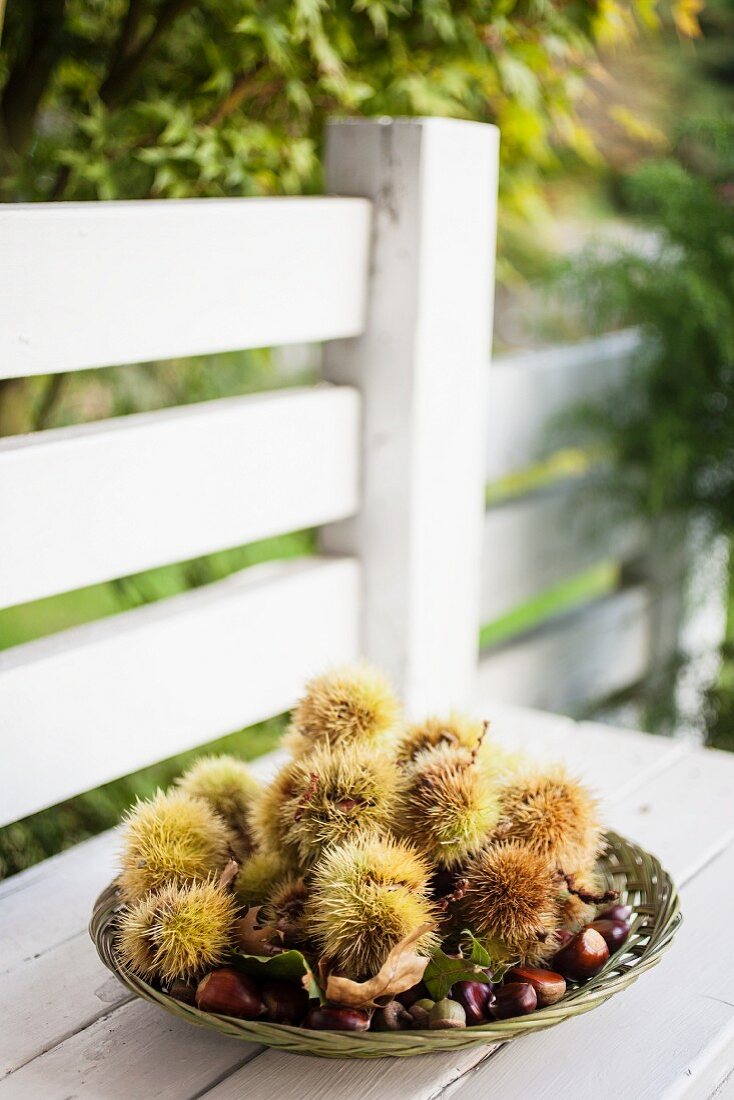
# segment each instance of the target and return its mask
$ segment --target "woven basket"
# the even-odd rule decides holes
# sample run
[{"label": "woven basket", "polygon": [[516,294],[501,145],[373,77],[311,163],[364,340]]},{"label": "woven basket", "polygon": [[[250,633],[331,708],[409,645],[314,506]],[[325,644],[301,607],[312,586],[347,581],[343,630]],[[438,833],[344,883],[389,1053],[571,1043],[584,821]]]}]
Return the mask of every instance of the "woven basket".
[{"label": "woven basket", "polygon": [[347,1032],[319,1031],[261,1021],[249,1021],[200,1011],[155,989],[120,964],[114,949],[115,923],[120,901],[114,883],[106,888],[95,903],[89,931],[102,961],[130,991],[179,1017],[230,1036],[291,1052],[325,1057],[360,1058],[413,1055],[452,1050],[481,1044],[501,1043],[541,1030],[593,1009],[634,982],[641,975],[658,963],[681,922],[678,892],[657,858],[618,834],[606,833],[607,850],[598,867],[607,887],[619,890],[619,902],[633,906],[632,930],[627,941],[596,976],[582,985],[571,986],[562,1001],[527,1016],[479,1025],[456,1031]]}]

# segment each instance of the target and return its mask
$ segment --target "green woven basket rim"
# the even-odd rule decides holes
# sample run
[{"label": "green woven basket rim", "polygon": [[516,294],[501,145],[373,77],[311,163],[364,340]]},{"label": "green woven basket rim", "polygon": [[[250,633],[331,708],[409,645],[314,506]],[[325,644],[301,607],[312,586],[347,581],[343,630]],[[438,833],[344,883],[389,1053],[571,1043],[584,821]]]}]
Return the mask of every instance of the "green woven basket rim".
[{"label": "green woven basket rim", "polygon": [[407,1056],[460,1049],[476,1045],[503,1043],[552,1026],[593,1009],[631,984],[658,963],[682,921],[678,894],[670,876],[655,856],[615,832],[606,832],[606,850],[598,866],[606,887],[618,890],[620,903],[633,906],[632,926],[628,940],[597,975],[584,984],[571,986],[561,1001],[528,1016],[487,1023],[457,1031],[353,1032],[318,1031],[257,1020],[244,1020],[201,1011],[158,991],[121,965],[114,948],[116,919],[122,905],[114,881],[100,894],[94,906],[89,931],[103,964],[134,994],[189,1022],[241,1039],[295,1053],[344,1058]]}]

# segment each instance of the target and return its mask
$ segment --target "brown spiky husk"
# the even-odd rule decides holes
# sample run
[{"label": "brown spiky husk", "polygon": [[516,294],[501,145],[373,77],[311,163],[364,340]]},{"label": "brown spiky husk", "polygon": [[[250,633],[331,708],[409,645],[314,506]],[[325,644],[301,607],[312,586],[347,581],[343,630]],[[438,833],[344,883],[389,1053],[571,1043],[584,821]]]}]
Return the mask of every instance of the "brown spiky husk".
[{"label": "brown spiky husk", "polygon": [[483,742],[486,723],[458,713],[453,712],[445,717],[430,717],[420,722],[410,724],[399,739],[397,749],[398,760],[402,763],[410,763],[424,750],[440,746],[456,747],[474,750]]},{"label": "brown spiky husk", "polygon": [[517,840],[527,845],[565,871],[591,866],[601,852],[601,832],[597,803],[587,789],[560,765],[547,770],[527,771],[502,788],[501,792],[502,816],[498,832],[503,838]]},{"label": "brown spiky husk", "polygon": [[[562,928],[575,932],[596,918],[598,905],[586,902],[575,894],[564,888],[565,882],[560,885],[559,901],[560,921]],[[603,883],[594,865],[569,874],[569,878],[573,886],[582,893],[597,895],[603,891]]]},{"label": "brown spiky husk", "polygon": [[394,735],[401,721],[402,709],[387,679],[376,670],[365,664],[335,669],[311,680],[306,686],[306,692],[295,709],[290,730],[284,742],[295,756],[307,753],[321,745],[339,746],[353,744],[371,745],[376,747],[385,746]]},{"label": "brown spiky husk", "polygon": [[118,935],[118,950],[121,960],[142,976],[159,978],[168,981],[178,978],[189,979],[222,963],[230,946],[236,913],[236,904],[232,895],[211,880],[181,886],[170,883],[132,906],[121,916]]},{"label": "brown spiky husk", "polygon": [[500,810],[497,787],[480,765],[474,750],[441,744],[433,748],[422,751],[404,770],[406,784],[395,819],[394,829],[398,835],[409,840],[432,862],[441,867],[453,868],[462,865],[469,855],[480,848],[499,820]]},{"label": "brown spiky husk", "polygon": [[279,883],[261,909],[260,923],[276,927],[283,935],[285,946],[303,946],[309,940],[308,924],[304,917],[309,894],[307,883],[302,876],[290,875]]},{"label": "brown spiky husk", "polygon": [[278,851],[297,867],[305,868],[313,864],[328,845],[349,840],[365,829],[386,830],[393,819],[403,779],[391,758],[369,746],[352,745],[334,749],[325,745],[306,756],[299,757],[286,765],[254,805],[251,820],[254,835],[263,848]]},{"label": "brown spiky husk", "polygon": [[237,838],[238,857],[243,858],[253,849],[248,826],[248,816],[250,807],[260,792],[261,785],[244,762],[230,755],[210,755],[198,758],[177,781],[176,785],[187,794],[204,800],[224,819]]},{"label": "brown spiky husk", "polygon": [[226,824],[202,799],[194,798],[182,791],[175,790],[166,794],[159,790],[152,799],[138,802],[125,816],[120,857],[121,867],[119,886],[126,902],[133,902],[170,882],[181,884],[205,879],[221,870],[230,857],[233,845],[233,836]]},{"label": "brown spiky husk", "polygon": [[[328,969],[358,980],[376,974],[390,950],[425,922],[436,923],[440,914],[426,896],[429,867],[410,847],[394,840],[365,835],[347,844],[333,847],[324,856],[314,871],[305,918],[306,925],[323,954]],[[438,942],[434,932],[428,932],[416,943],[419,953],[429,955]]]},{"label": "brown spiky husk", "polygon": [[463,870],[466,883],[463,908],[470,926],[480,936],[488,941],[491,951],[525,962],[541,962],[552,955],[556,948],[554,936],[558,928],[558,876],[549,861],[519,842],[507,841],[489,845],[474,856]]}]

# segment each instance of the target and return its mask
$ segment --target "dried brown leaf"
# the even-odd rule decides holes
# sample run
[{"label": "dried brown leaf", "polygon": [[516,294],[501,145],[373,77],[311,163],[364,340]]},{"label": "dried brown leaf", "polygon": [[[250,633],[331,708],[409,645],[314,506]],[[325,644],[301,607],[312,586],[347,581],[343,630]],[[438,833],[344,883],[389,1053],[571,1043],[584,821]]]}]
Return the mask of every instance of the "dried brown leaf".
[{"label": "dried brown leaf", "polygon": [[262,956],[279,954],[282,950],[282,933],[275,926],[263,925],[258,924],[260,910],[260,906],[249,908],[244,915],[235,922],[234,941],[238,949],[246,954]]},{"label": "dried brown leaf", "polygon": [[351,1007],[374,1007],[411,988],[422,980],[429,959],[416,953],[413,949],[415,943],[435,926],[430,923],[424,923],[401,941],[391,950],[378,973],[364,982],[357,982],[347,978],[334,975],[328,977],[325,990],[327,1000],[336,1004]]}]

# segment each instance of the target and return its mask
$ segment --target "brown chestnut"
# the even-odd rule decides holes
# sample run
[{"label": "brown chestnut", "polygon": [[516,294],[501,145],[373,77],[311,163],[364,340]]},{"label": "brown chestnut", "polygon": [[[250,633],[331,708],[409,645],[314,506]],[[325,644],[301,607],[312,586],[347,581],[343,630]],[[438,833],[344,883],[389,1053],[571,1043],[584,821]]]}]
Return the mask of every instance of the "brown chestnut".
[{"label": "brown chestnut", "polygon": [[262,1014],[263,1006],[256,984],[251,978],[232,968],[220,968],[209,973],[199,983],[196,990],[196,1005],[201,1010],[249,1019],[254,1019]]},{"label": "brown chestnut", "polygon": [[597,920],[608,920],[628,922],[632,914],[632,907],[629,905],[615,904],[597,915]]},{"label": "brown chestnut", "polygon": [[607,945],[610,954],[619,949],[628,938],[630,931],[630,926],[626,921],[622,921],[609,919],[598,919],[590,923],[589,927],[599,932]]},{"label": "brown chestnut", "polygon": [[175,979],[163,987],[163,992],[177,1000],[187,1004],[194,1005],[195,1003],[196,986],[182,979]]},{"label": "brown chestnut", "polygon": [[315,1005],[310,1008],[303,1023],[303,1027],[319,1030],[332,1030],[362,1032],[368,1030],[370,1023],[370,1014],[360,1009],[329,1005]]},{"label": "brown chestnut", "polygon": [[488,1011],[489,1004],[493,998],[493,989],[492,984],[468,980],[456,982],[452,988],[451,995],[454,1000],[461,1004],[465,1011],[467,1025],[471,1026],[482,1023],[489,1018]]},{"label": "brown chestnut", "polygon": [[276,980],[265,983],[262,987],[261,996],[266,1010],[267,1018],[272,1021],[278,1023],[296,1025],[301,1023],[308,1009],[308,994],[304,988],[290,982]]},{"label": "brown chestnut", "polygon": [[408,1010],[416,1001],[427,997],[427,990],[423,982],[420,982],[409,989],[397,995],[396,999]]},{"label": "brown chestnut", "polygon": [[408,1010],[397,1000],[392,1000],[375,1012],[372,1022],[372,1030],[381,1031],[396,1031],[405,1030],[413,1026],[414,1021]]},{"label": "brown chestnut", "polygon": [[605,941],[599,932],[592,928],[585,928],[574,936],[556,955],[553,961],[554,969],[568,979],[575,980],[583,980],[591,977],[599,971],[609,957],[609,950]]},{"label": "brown chestnut", "polygon": [[490,1012],[493,1018],[498,1020],[505,1019],[532,1013],[537,1007],[537,995],[533,986],[528,982],[511,982],[505,984],[496,991],[495,999],[490,1008]]},{"label": "brown chestnut", "polygon": [[562,998],[566,990],[566,981],[560,974],[547,970],[524,966],[516,966],[508,973],[509,982],[528,982],[534,989],[536,994],[538,1007],[543,1007],[554,1004]]}]

